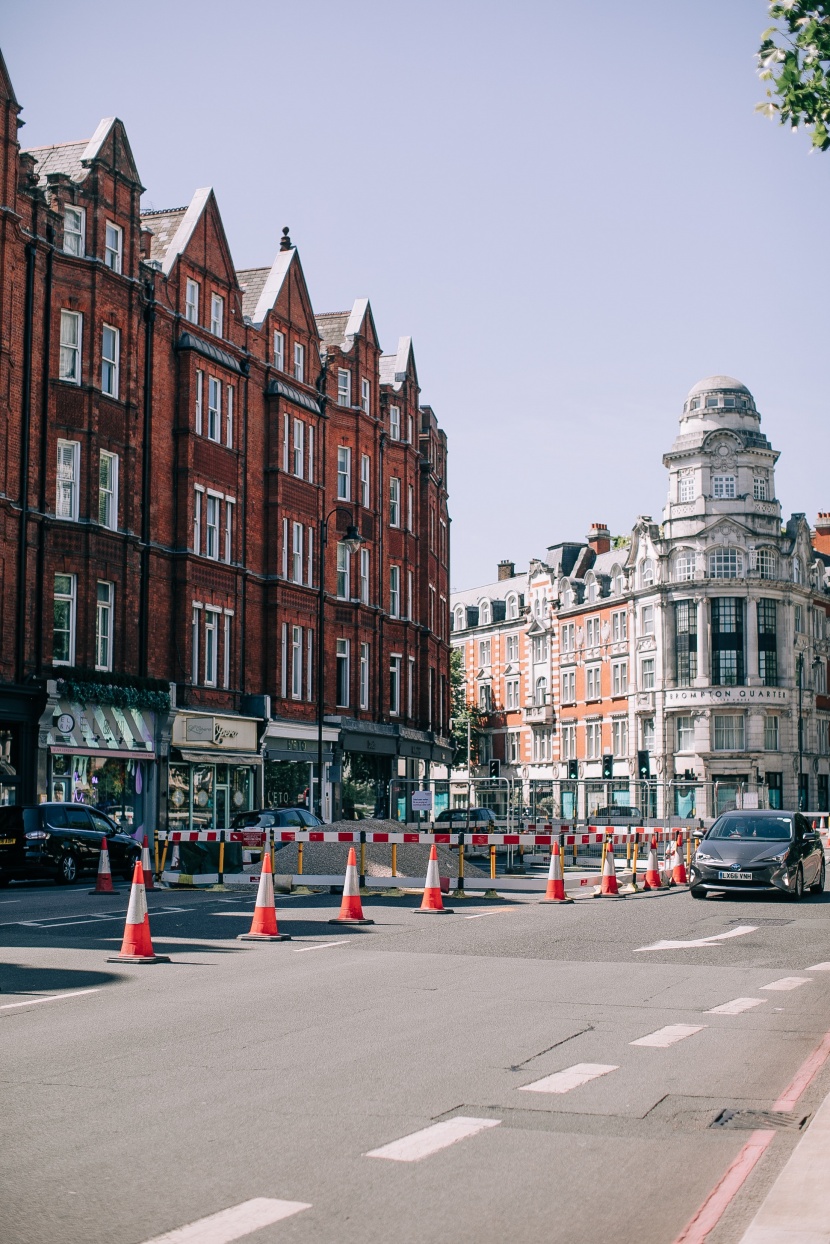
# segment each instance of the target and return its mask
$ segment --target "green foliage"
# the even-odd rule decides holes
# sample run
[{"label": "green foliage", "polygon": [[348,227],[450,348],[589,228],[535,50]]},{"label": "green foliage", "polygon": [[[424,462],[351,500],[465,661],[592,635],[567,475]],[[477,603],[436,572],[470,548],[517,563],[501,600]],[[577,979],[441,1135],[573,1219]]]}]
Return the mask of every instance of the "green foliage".
[{"label": "green foliage", "polygon": [[450,739],[454,749],[453,767],[466,767],[467,759],[467,726],[470,722],[471,744],[471,757],[473,764],[478,763],[481,733],[487,717],[476,705],[467,703],[466,680],[461,649],[452,647],[450,661],[451,713],[452,725]]},{"label": "green foliage", "polygon": [[611,543],[613,549],[622,549],[630,547],[631,541],[630,536],[620,535],[612,536]]},{"label": "green foliage", "polygon": [[777,24],[764,31],[757,55],[760,79],[770,83],[767,93],[767,102],[757,105],[757,111],[795,130],[802,126],[812,131],[812,147],[825,152],[830,146],[830,0],[781,0],[769,4],[769,14]]},{"label": "green foliage", "polygon": [[95,703],[123,708],[142,709],[162,714],[170,711],[169,683],[163,680],[89,670],[82,667],[59,667],[53,671],[57,681],[59,694],[70,702],[84,705]]}]

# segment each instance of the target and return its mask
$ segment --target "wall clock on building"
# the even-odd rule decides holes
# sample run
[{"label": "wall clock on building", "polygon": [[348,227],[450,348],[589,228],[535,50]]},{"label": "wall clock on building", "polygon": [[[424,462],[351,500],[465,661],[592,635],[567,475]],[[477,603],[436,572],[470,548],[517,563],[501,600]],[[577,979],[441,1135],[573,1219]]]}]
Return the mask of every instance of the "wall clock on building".
[{"label": "wall clock on building", "polygon": [[57,720],[57,728],[60,733],[65,734],[71,733],[75,726],[75,719],[70,713],[62,713]]}]

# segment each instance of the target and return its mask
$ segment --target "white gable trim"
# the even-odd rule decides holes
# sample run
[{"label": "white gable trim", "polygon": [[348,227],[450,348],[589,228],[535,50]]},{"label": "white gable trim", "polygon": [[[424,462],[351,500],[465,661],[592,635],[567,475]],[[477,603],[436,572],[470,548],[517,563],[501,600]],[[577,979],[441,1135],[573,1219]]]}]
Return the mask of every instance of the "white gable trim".
[{"label": "white gable trim", "polygon": [[196,190],[181,222],[167,249],[162,265],[162,271],[165,276],[169,275],[178,257],[185,249],[192,235],[196,225],[204,210],[208,199],[212,191],[212,187],[205,187]]},{"label": "white gable trim", "polygon": [[292,261],[296,254],[296,247],[283,251],[279,251],[270,270],[252,318],[254,326],[258,327],[263,323],[269,311],[273,308],[282,287]]},{"label": "white gable trim", "polygon": [[115,116],[101,119],[92,137],[89,141],[81,157],[81,163],[94,160],[97,156],[103,144],[114,124],[116,120]]}]

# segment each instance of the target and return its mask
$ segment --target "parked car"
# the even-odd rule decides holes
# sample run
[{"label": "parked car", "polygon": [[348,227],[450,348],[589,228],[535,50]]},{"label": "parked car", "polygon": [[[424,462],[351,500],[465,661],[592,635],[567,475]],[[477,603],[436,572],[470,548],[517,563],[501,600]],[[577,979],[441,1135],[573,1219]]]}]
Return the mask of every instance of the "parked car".
[{"label": "parked car", "polygon": [[111,818],[98,810],[81,804],[56,802],[31,806],[15,805],[0,807],[0,886],[7,886],[11,880],[52,878],[59,883],[73,883],[81,874],[97,872],[103,840],[107,838],[112,874],[130,879],[141,849],[134,839],[123,833]]},{"label": "parked car", "polygon": [[439,813],[435,819],[435,824],[449,824],[460,829],[464,828],[467,824],[480,830],[488,831],[488,827],[495,827],[496,817],[492,810],[484,807],[446,809]]},{"label": "parked car", "polygon": [[775,810],[732,811],[723,813],[698,841],[690,872],[690,892],[695,899],[703,899],[710,893],[759,893],[777,891],[796,901],[802,898],[806,886],[816,894],[824,890],[826,869],[824,851],[820,835],[800,813]]},{"label": "parked car", "polygon": [[319,818],[304,808],[296,807],[279,807],[281,808],[255,810],[234,815],[231,820],[231,830],[249,829],[253,830],[274,828],[287,829],[298,829],[323,828],[323,823]]},{"label": "parked car", "polygon": [[622,805],[597,808],[588,819],[593,823],[623,823],[638,826],[643,826],[643,813],[641,809],[635,806]]}]

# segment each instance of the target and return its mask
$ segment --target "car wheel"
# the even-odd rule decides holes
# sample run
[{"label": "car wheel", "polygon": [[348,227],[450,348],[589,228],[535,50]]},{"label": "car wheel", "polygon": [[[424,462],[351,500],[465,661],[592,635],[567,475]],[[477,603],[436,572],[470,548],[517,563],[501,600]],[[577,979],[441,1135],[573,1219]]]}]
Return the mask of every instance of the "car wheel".
[{"label": "car wheel", "polygon": [[799,901],[803,898],[804,892],[804,880],[802,867],[799,863],[796,874],[794,884],[789,893],[790,901],[795,902]]},{"label": "car wheel", "polygon": [[822,858],[819,874],[815,882],[811,884],[810,889],[812,893],[822,893],[825,887],[826,871],[826,863],[824,858]]},{"label": "car wheel", "polygon": [[77,880],[78,872],[78,868],[76,860],[74,856],[70,854],[65,854],[62,858],[59,865],[59,870],[56,879],[57,884],[71,884]]},{"label": "car wheel", "polygon": [[701,900],[707,898],[707,891],[701,887],[694,887],[690,887],[689,892],[694,899]]}]

